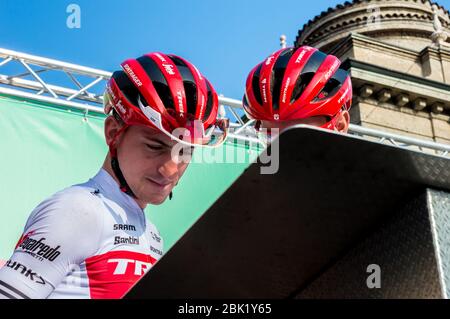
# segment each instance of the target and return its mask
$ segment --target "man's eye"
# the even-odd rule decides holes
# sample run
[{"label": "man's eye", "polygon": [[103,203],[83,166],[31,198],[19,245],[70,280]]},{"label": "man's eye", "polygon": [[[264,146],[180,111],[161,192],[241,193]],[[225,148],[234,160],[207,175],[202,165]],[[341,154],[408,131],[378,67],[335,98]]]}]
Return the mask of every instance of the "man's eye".
[{"label": "man's eye", "polygon": [[158,145],[156,145],[146,144],[147,147],[152,150],[162,150],[163,148],[162,146]]}]

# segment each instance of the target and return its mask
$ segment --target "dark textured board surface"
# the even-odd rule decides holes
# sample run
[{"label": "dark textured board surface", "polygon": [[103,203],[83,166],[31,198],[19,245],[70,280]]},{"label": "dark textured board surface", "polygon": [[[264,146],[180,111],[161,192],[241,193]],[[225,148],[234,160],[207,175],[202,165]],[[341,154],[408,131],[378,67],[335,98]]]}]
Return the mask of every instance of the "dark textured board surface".
[{"label": "dark textured board surface", "polygon": [[[449,222],[440,225],[441,230],[433,226],[432,219],[440,215],[439,209],[444,208],[443,204],[450,199],[450,194],[426,189],[423,194],[410,201],[391,218],[386,221],[376,232],[360,243],[345,256],[337,262],[297,295],[297,299],[314,298],[390,298],[412,298],[417,299],[444,298],[445,283],[440,281],[450,274],[441,262],[439,246],[435,242],[437,232],[448,233]],[[380,287],[368,289],[367,280],[372,271],[367,272],[367,267],[374,264],[379,266]],[[429,206],[434,201],[434,207]]]},{"label": "dark textured board surface", "polygon": [[256,163],[250,166],[230,188],[204,214],[129,293],[126,298],[282,298],[297,296],[299,291],[346,254],[353,247],[372,233],[408,203],[424,192],[425,186],[449,191],[450,187],[450,161],[446,158],[429,155],[348,136],[298,126],[284,133],[279,138],[280,167],[278,173],[271,175],[260,175],[260,164]]}]

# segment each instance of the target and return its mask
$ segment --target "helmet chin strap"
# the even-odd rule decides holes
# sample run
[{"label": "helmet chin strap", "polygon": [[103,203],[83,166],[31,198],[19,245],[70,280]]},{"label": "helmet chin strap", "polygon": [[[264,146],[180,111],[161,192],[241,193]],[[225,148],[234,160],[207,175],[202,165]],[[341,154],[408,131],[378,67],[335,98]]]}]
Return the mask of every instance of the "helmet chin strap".
[{"label": "helmet chin strap", "polygon": [[137,199],[136,195],[134,193],[131,189],[122,173],[118,159],[117,155],[117,151],[114,145],[117,139],[129,126],[125,124],[116,134],[110,143],[109,146],[111,157],[111,167],[116,177],[119,181],[121,191],[136,199]]},{"label": "helmet chin strap", "polygon": [[120,168],[119,162],[117,156],[111,158],[111,166],[118,180],[119,180],[120,186],[121,191],[127,194],[132,197],[137,199],[137,198],[131,189],[126,181]]}]

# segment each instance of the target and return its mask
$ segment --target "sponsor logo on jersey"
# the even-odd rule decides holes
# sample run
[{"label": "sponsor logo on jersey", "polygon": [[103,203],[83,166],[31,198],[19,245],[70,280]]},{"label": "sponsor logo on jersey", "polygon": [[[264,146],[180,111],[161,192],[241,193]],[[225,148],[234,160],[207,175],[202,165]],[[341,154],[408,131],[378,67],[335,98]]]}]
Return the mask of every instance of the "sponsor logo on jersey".
[{"label": "sponsor logo on jersey", "polygon": [[45,281],[42,276],[39,275],[31,269],[30,269],[16,261],[8,260],[5,265],[5,267],[7,267],[19,272],[24,276],[34,282],[38,284],[45,285]]},{"label": "sponsor logo on jersey", "polygon": [[134,231],[136,231],[136,227],[134,225],[128,224],[114,224],[113,229],[116,230]]},{"label": "sponsor logo on jersey", "polygon": [[122,298],[125,294],[134,284],[139,278],[147,272],[158,259],[149,254],[130,251],[128,250],[114,250],[103,254],[87,258],[85,262],[87,275],[89,280],[90,297],[94,299],[100,298],[105,299],[118,298]]},{"label": "sponsor logo on jersey", "polygon": [[60,246],[52,247],[45,243],[46,238],[42,237],[38,240],[34,239],[30,237],[35,231],[31,231],[24,236],[19,242],[16,249],[21,249],[35,258],[41,261],[45,259],[50,261],[54,261],[61,253],[59,250]]},{"label": "sponsor logo on jersey", "polygon": [[139,238],[130,236],[128,237],[124,237],[116,236],[114,239],[114,245],[123,244],[139,245]]},{"label": "sponsor logo on jersey", "polygon": [[162,251],[150,245],[150,250],[155,253],[161,256],[162,256],[163,252],[162,254]]},{"label": "sponsor logo on jersey", "polygon": [[150,232],[152,237],[156,242],[160,243],[161,241],[161,237],[154,233],[155,232]]},{"label": "sponsor logo on jersey", "polygon": [[114,259],[110,259],[109,258],[108,263],[117,263],[113,273],[113,275],[123,275],[127,273],[127,270],[134,267],[134,275],[141,276],[148,270],[151,268],[152,264],[150,263],[137,260],[127,259],[122,259],[116,258]]},{"label": "sponsor logo on jersey", "polygon": [[95,191],[90,192],[91,194],[97,196],[98,197],[100,193],[100,190],[98,189],[93,190]]},{"label": "sponsor logo on jersey", "polygon": [[34,231],[35,230],[31,231],[21,236],[15,247],[16,250],[26,239],[27,239],[36,232]]}]

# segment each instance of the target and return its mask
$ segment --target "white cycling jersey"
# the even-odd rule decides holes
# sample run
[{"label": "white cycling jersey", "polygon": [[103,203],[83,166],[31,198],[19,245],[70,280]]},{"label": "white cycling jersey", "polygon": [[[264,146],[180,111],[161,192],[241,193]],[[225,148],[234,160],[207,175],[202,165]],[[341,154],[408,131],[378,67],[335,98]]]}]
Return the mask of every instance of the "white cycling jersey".
[{"label": "white cycling jersey", "polygon": [[74,185],[55,194],[42,202],[33,210],[12,256],[0,270],[0,298],[121,298],[155,263],[162,256],[163,241],[156,227],[147,220],[143,211],[132,197],[122,192],[116,182],[105,170],[101,169],[97,175],[84,184]]}]

